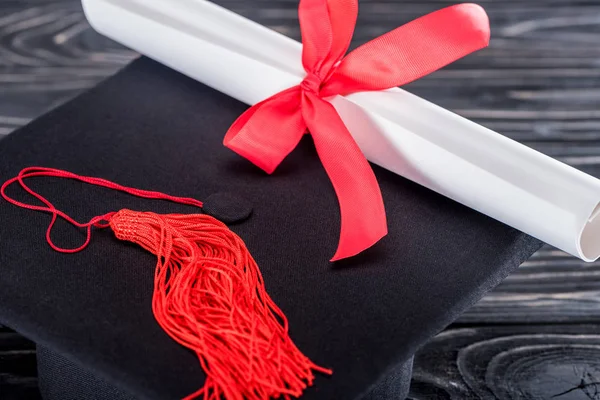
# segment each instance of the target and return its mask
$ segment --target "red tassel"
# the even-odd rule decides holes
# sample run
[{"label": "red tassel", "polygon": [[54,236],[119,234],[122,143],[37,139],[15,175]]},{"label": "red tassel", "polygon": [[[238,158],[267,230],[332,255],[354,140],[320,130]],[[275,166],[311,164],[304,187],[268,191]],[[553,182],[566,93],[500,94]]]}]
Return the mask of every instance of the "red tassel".
[{"label": "red tassel", "polygon": [[[267,293],[258,267],[242,240],[223,223],[205,214],[181,215],[177,214],[163,215],[125,210],[93,218],[87,223],[79,223],[57,209],[46,199],[26,186],[23,179],[27,177],[42,176],[65,177],[126,192],[140,197],[164,199],[180,203],[201,206],[199,201],[125,187],[99,178],[83,177],[65,171],[43,168],[25,168],[20,174],[3,185],[0,192],[6,200],[21,207],[51,213],[53,217],[47,233],[47,240],[55,250],[68,253],[83,250],[89,241],[92,226],[101,228],[110,226],[118,239],[136,243],[157,256],[157,261],[152,308],[157,321],[172,338],[196,353],[206,374],[205,386],[185,399],[201,397],[208,400],[258,400],[282,397],[287,399],[300,396],[306,387],[312,385],[314,378],[313,371],[331,375],[331,371],[317,366],[299,351],[289,336],[287,319]],[[87,229],[87,239],[83,246],[75,249],[62,249],[51,242],[50,231],[58,216],[75,225]],[[5,189],[17,180],[22,188],[43,202],[47,207],[30,205],[15,200],[6,195]]]},{"label": "red tassel", "polygon": [[264,282],[257,265],[241,239],[221,222],[208,215],[159,215],[152,213],[121,210],[110,219],[110,225],[117,238],[136,243],[157,256],[153,309],[157,321],[173,339],[196,352],[207,375],[205,387],[188,398],[204,395],[208,399],[266,399],[283,395],[299,397],[307,386],[312,384],[314,377],[312,370],[328,373],[331,372],[315,365],[296,348],[288,334],[288,323],[283,313],[266,293]]}]

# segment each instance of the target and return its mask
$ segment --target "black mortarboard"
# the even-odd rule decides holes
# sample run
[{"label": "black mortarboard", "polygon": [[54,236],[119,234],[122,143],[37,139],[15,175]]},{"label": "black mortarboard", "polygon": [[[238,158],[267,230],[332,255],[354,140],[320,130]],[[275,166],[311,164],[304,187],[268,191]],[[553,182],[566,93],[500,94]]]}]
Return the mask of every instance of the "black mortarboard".
[{"label": "black mortarboard", "polygon": [[[246,243],[262,271],[269,294],[288,316],[293,342],[317,364],[333,369],[333,376],[320,376],[302,399],[398,399],[407,391],[412,357],[416,350],[522,263],[541,245],[539,241],[381,168],[373,167],[382,190],[388,218],[389,234],[374,247],[356,257],[333,264],[328,261],[338,244],[339,214],[336,196],[315,152],[310,137],[306,137],[271,177],[221,145],[225,131],[245,108],[243,104],[149,60],[143,58],[94,89],[14,133],[0,143],[0,178],[4,181],[28,166],[46,166],[104,178],[129,186],[209,201],[222,216],[244,214],[248,205],[252,208],[251,217],[230,226]],[[20,209],[0,200],[0,321],[38,343],[41,393],[48,399],[180,398],[202,387],[204,376],[195,354],[171,340],[156,323],[150,307],[156,258],[141,248],[118,241],[109,230],[95,231],[89,248],[70,256],[53,251],[43,240],[49,216]],[[30,185],[81,220],[126,207],[160,213],[192,212],[191,208],[160,201],[144,200],[71,181],[32,180]],[[78,244],[83,235],[66,224],[59,224],[52,237],[64,244]]]}]

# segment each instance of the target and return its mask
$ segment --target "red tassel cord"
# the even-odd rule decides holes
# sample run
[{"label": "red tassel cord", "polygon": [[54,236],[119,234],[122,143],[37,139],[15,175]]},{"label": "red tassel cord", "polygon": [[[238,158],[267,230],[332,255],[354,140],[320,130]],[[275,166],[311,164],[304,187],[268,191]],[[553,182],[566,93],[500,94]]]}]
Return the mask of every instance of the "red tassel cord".
[{"label": "red tassel cord", "polygon": [[[205,386],[185,399],[201,398],[205,399],[252,400],[299,397],[305,388],[313,384],[314,376],[313,371],[331,375],[330,370],[317,366],[299,351],[289,336],[287,319],[267,293],[259,268],[241,239],[224,224],[213,217],[203,214],[182,215],[178,214],[161,215],[149,212],[138,212],[125,209],[92,218],[88,223],[80,223],[55,208],[49,201],[26,185],[23,179],[33,177],[56,177],[67,178],[128,193],[139,197],[166,200],[178,203],[202,207],[202,202],[189,198],[174,197],[158,192],[146,191],[122,186],[100,178],[86,177],[55,169],[34,167],[23,169],[18,176],[5,182],[0,189],[0,194],[9,202],[23,208],[50,213],[53,217],[46,233],[47,241],[54,250],[65,253],[82,251],[90,242],[92,227],[101,228],[111,227],[118,239],[135,243],[157,256],[152,309],[157,321],[172,338],[196,353],[206,374]],[[51,241],[52,226],[59,217],[80,228],[86,229],[86,239],[83,245],[72,249],[61,248]],[[5,189],[15,182],[45,205],[40,206],[23,203],[8,196]]]}]

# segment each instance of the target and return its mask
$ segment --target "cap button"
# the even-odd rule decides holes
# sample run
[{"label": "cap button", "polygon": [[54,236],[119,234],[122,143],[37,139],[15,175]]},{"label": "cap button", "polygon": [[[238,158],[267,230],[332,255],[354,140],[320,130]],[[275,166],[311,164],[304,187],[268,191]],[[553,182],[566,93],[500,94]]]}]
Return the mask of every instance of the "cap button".
[{"label": "cap button", "polygon": [[211,195],[203,201],[203,212],[227,224],[233,224],[242,222],[251,216],[253,209],[248,201],[235,194],[227,192],[220,192]]}]

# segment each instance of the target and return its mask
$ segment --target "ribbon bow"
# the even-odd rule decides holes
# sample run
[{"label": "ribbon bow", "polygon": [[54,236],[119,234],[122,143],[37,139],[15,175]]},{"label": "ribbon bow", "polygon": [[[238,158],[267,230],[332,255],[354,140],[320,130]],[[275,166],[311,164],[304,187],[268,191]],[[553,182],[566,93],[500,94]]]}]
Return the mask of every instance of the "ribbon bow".
[{"label": "ribbon bow", "polygon": [[299,85],[283,91],[253,106],[237,119],[226,134],[223,144],[270,174],[297,145],[305,133],[310,132],[320,159],[332,183],[340,205],[341,229],[338,247],[332,261],[353,256],[370,247],[387,234],[386,216],[381,193],[372,169],[335,109],[326,99],[336,95],[347,95],[355,92],[384,90],[411,82],[488,45],[490,33],[487,15],[480,6],[473,4],[460,4],[437,11],[408,23],[361,46],[344,57],[350,44],[356,22],[358,10],[357,0],[300,0],[299,17],[303,42],[302,62],[307,75]]}]

